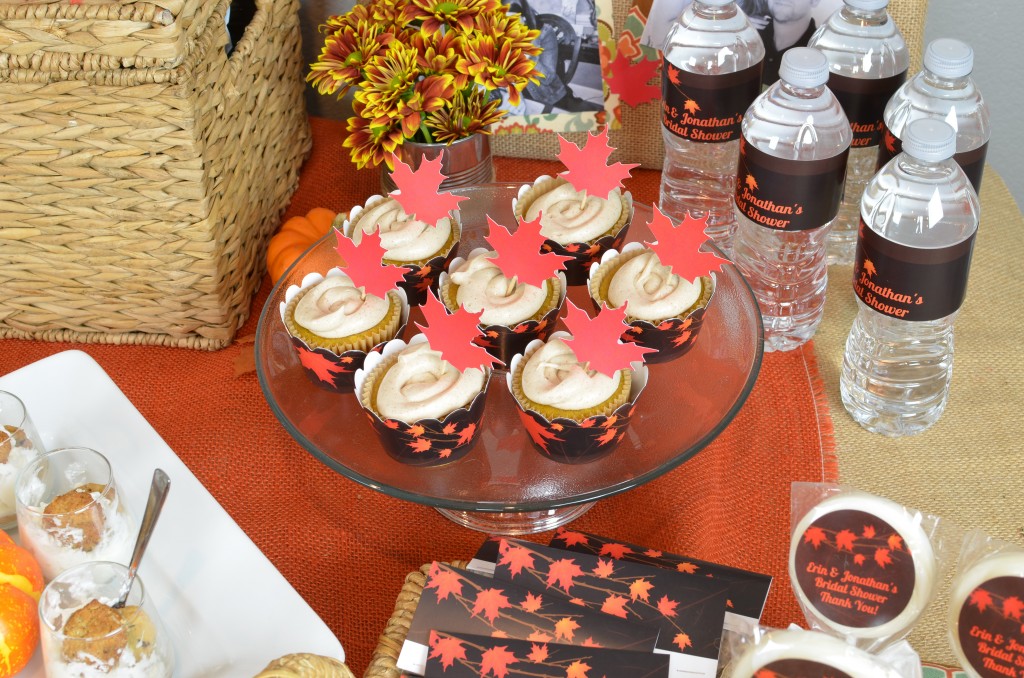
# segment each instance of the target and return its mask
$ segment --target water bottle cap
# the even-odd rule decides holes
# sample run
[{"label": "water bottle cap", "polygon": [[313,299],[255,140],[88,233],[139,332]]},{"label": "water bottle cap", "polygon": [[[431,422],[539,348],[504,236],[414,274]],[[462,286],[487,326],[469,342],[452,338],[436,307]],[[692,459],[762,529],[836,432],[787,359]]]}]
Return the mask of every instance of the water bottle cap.
[{"label": "water bottle cap", "polygon": [[718,7],[725,6],[733,3],[735,0],[699,0],[700,3],[707,5]]},{"label": "water bottle cap", "polygon": [[829,66],[827,58],[824,53],[816,49],[807,47],[797,47],[787,50],[783,55],[779,71],[780,79],[793,86],[808,88],[817,87],[825,84],[829,77]]},{"label": "water bottle cap", "polygon": [[879,10],[887,7],[889,3],[889,0],[844,0],[846,5],[860,10],[869,11]]},{"label": "water bottle cap", "polygon": [[971,73],[973,69],[973,50],[967,43],[951,38],[943,38],[934,40],[928,44],[924,58],[924,65],[927,70],[941,77],[948,78],[956,78],[965,76]]},{"label": "water bottle cap", "polygon": [[938,162],[952,157],[956,149],[956,133],[952,127],[944,121],[932,118],[920,118],[909,123],[904,132],[903,147],[903,152],[915,158],[929,162]]}]

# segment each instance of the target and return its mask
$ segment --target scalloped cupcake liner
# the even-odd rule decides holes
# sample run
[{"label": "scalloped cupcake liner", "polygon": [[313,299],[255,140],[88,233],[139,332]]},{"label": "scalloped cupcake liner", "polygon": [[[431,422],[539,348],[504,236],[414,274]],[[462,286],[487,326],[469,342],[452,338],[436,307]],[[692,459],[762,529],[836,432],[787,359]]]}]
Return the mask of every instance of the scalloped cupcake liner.
[{"label": "scalloped cupcake liner", "polygon": [[516,387],[517,376],[524,362],[544,343],[539,340],[531,342],[524,353],[515,356],[506,377],[506,384],[513,397],[521,420],[535,448],[544,456],[559,463],[578,464],[595,461],[613,452],[625,436],[636,407],[636,401],[647,385],[648,371],[646,366],[635,364],[631,369],[630,386],[626,401],[608,413],[591,415],[579,420],[561,417],[551,419],[523,405],[521,390]]},{"label": "scalloped cupcake liner", "polygon": [[397,360],[397,353],[424,335],[416,335],[409,344],[399,339],[388,342],[381,352],[369,355],[355,377],[355,390],[358,401],[385,450],[395,460],[401,463],[421,467],[440,466],[459,460],[471,451],[479,436],[485,405],[490,372],[486,372],[484,387],[468,406],[454,410],[442,419],[422,419],[412,423],[382,417],[371,404],[380,378]]},{"label": "scalloped cupcake liner", "polygon": [[[494,369],[505,369],[514,355],[524,352],[527,345],[535,339],[546,340],[554,330],[567,293],[567,286],[563,273],[557,275],[558,287],[553,306],[550,293],[538,313],[544,313],[511,326],[499,325],[478,325],[481,332],[475,343],[484,348],[501,363],[494,363]],[[450,313],[456,312],[459,307],[453,288],[456,287],[446,272],[440,279],[440,299]],[[462,260],[458,257],[451,265],[455,265]],[[471,252],[470,257],[479,250],[486,251],[480,248]]]},{"label": "scalloped cupcake liner", "polygon": [[[410,306],[419,306],[425,303],[429,292],[437,293],[440,273],[446,270],[455,257],[462,234],[461,211],[453,209],[450,213],[452,220],[452,229],[448,240],[437,253],[429,258],[413,261],[401,261],[384,258],[383,263],[406,267],[407,271],[399,285],[406,293]],[[367,199],[363,206],[356,206],[349,213],[346,219],[335,219],[335,225],[346,237],[350,237],[363,211],[389,198],[389,196],[375,195]]]},{"label": "scalloped cupcake liner", "polygon": [[[619,219],[604,235],[590,241],[562,244],[548,238],[542,246],[542,252],[551,252],[573,258],[565,263],[565,273],[567,284],[574,286],[587,284],[590,266],[600,258],[603,253],[609,249],[618,249],[624,243],[633,215],[633,200],[630,191],[620,192],[622,210]],[[541,176],[533,184],[520,187],[517,198],[513,200],[513,210],[516,217],[522,219],[535,199],[541,194],[567,182],[565,178]]]},{"label": "scalloped cupcake liner", "polygon": [[[281,318],[305,373],[312,383],[329,391],[340,393],[353,392],[355,372],[363,366],[366,356],[370,353],[379,352],[387,342],[400,335],[404,330],[409,318],[409,306],[403,290],[393,290],[388,294],[396,297],[399,307],[396,317],[384,327],[362,339],[356,348],[348,347],[326,340],[326,345],[317,345],[303,336],[307,331],[299,333],[289,311],[297,302],[303,292],[327,277],[317,273],[310,273],[303,278],[300,285],[289,287],[285,294],[286,301],[280,304]],[[336,268],[329,271],[328,275],[341,270]]]},{"label": "scalloped cupcake liner", "polygon": [[[682,314],[657,321],[650,321],[627,316],[626,328],[621,336],[622,341],[636,344],[657,351],[645,354],[644,361],[649,364],[665,363],[685,355],[694,345],[703,323],[704,317],[716,289],[716,284],[713,276],[701,276],[702,284],[702,294],[692,308]],[[639,243],[630,243],[621,252],[611,249],[605,252],[600,261],[592,266],[588,283],[588,292],[596,310],[600,311],[602,302],[607,304],[607,287],[611,277],[624,263],[648,250]]]}]

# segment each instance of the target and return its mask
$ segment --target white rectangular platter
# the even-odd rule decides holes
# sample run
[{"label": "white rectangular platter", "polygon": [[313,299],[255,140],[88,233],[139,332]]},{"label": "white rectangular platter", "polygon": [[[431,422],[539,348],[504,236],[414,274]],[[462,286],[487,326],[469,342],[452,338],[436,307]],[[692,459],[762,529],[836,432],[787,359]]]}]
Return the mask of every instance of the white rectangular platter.
[{"label": "white rectangular platter", "polygon": [[[23,400],[48,450],[66,446],[85,446],[101,451],[110,461],[119,487],[137,520],[142,516],[154,467],[162,468],[171,478],[171,490],[138,574],[175,643],[178,678],[241,678],[258,674],[273,658],[302,651],[345,660],[339,640],[201,484],[89,354],[79,351],[60,352],[0,378],[0,389],[15,393]],[[18,677],[44,678],[43,666],[38,654]],[[210,455],[226,452],[210,449]]]}]

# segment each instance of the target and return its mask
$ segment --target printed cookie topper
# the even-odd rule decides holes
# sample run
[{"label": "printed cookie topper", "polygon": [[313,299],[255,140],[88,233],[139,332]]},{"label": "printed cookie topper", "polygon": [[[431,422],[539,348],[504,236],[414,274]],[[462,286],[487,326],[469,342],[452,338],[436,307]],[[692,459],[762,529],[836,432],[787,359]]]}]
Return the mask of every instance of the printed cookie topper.
[{"label": "printed cookie topper", "polygon": [[575,190],[599,198],[606,199],[615,188],[624,188],[622,181],[630,176],[632,168],[639,166],[638,164],[626,164],[619,162],[608,165],[608,159],[613,150],[608,143],[608,130],[607,125],[600,134],[589,133],[582,149],[559,135],[560,152],[557,157],[568,170],[558,175],[569,181]]},{"label": "printed cookie topper", "polygon": [[558,272],[564,270],[566,261],[571,261],[574,257],[561,255],[553,252],[542,252],[541,247],[547,239],[541,233],[541,217],[531,221],[517,219],[518,228],[514,234],[510,233],[507,228],[487,216],[489,232],[485,239],[492,249],[496,252],[496,256],[491,258],[506,277],[536,287],[541,287],[544,281],[556,276]]},{"label": "printed cookie topper", "polygon": [[353,241],[336,229],[337,243],[335,250],[342,259],[340,266],[346,269],[346,273],[356,286],[363,288],[364,292],[384,299],[388,291],[395,289],[405,276],[406,270],[405,266],[386,265],[381,263],[386,253],[381,245],[379,232],[364,234],[360,245],[356,245]]},{"label": "printed cookie topper", "polygon": [[430,293],[420,309],[427,325],[415,324],[428,339],[431,349],[441,352],[444,359],[460,371],[489,365],[498,358],[490,354],[475,341],[480,336],[479,319],[482,313],[472,313],[462,308],[451,315],[434,294]]},{"label": "printed cookie topper", "polygon": [[622,369],[630,369],[630,364],[635,361],[642,361],[644,354],[655,350],[632,343],[624,343],[620,341],[627,304],[617,309],[610,309],[604,305],[594,318],[590,318],[587,313],[566,299],[567,313],[563,321],[573,337],[564,339],[572,342],[572,348],[579,362],[589,364],[589,368],[610,376]]},{"label": "printed cookie topper", "polygon": [[446,177],[441,171],[442,157],[439,155],[432,160],[423,159],[415,171],[396,156],[394,160],[395,168],[390,176],[398,188],[390,194],[408,215],[429,224],[434,224],[439,220],[449,216],[449,212],[457,209],[460,202],[469,198],[457,196],[450,192],[439,192],[440,186]]},{"label": "printed cookie topper", "polygon": [[692,218],[688,212],[678,227],[654,204],[651,219],[647,225],[655,239],[654,241],[645,241],[655,253],[662,265],[671,267],[673,273],[687,280],[708,275],[714,271],[721,271],[721,266],[729,261],[711,251],[701,251],[701,247],[709,239],[704,231],[707,223],[707,217],[703,220]]}]

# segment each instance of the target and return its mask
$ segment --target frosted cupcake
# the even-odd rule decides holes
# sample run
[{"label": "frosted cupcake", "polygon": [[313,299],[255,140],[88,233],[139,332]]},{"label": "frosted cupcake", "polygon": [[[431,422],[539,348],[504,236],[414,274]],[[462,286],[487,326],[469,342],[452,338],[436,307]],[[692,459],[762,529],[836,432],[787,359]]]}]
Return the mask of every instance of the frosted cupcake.
[{"label": "frosted cupcake", "polygon": [[358,246],[364,234],[378,232],[386,253],[382,263],[405,266],[410,269],[401,285],[405,290],[410,304],[415,306],[424,303],[428,290],[437,290],[438,277],[455,254],[461,233],[460,213],[458,209],[449,211],[449,215],[432,224],[414,218],[406,213],[395,198],[388,196],[376,195],[370,197],[363,206],[357,206],[352,209],[347,220],[340,217],[336,226]]},{"label": "frosted cupcake", "polygon": [[425,335],[417,334],[408,343],[397,339],[387,343],[381,352],[369,355],[362,369],[356,373],[355,386],[358,399],[385,448],[393,458],[404,463],[428,466],[454,461],[468,453],[475,441],[484,408],[486,388],[490,374],[490,369],[471,368],[460,371],[442,357],[440,352],[432,350]]},{"label": "frosted cupcake", "polygon": [[352,389],[354,372],[363,364],[366,354],[398,335],[408,318],[409,307],[403,290],[397,289],[387,292],[384,298],[362,292],[342,269],[334,268],[325,277],[317,273],[307,274],[299,286],[292,286],[285,292],[285,302],[280,305],[281,318],[310,380],[330,390],[345,391]]},{"label": "frosted cupcake", "polygon": [[655,252],[638,243],[630,243],[620,252],[613,250],[606,251],[600,261],[591,268],[588,290],[596,306],[606,305],[613,309],[626,305],[626,322],[628,326],[623,333],[622,340],[658,350],[645,356],[646,362],[661,362],[681,356],[692,347],[715,289],[714,279],[710,276],[701,276],[689,281],[674,274],[670,268],[663,265]]},{"label": "frosted cupcake", "polygon": [[566,277],[569,285],[585,284],[589,267],[607,249],[619,247],[624,240],[633,212],[632,194],[616,188],[605,198],[588,195],[584,199],[565,178],[542,176],[531,185],[522,186],[513,204],[515,216],[526,221],[541,220],[541,234],[547,238],[543,249],[574,258],[566,267]]},{"label": "frosted cupcake", "polygon": [[646,384],[647,370],[642,366],[631,369],[621,369],[610,375],[591,369],[588,364],[580,362],[570,344],[563,340],[570,336],[557,331],[546,341],[537,340],[530,343],[523,354],[513,357],[506,382],[523,415],[534,421],[527,428],[532,440],[541,452],[557,461],[572,463],[593,460],[612,450],[624,436],[636,399]]},{"label": "frosted cupcake", "polygon": [[454,312],[462,308],[473,313],[481,313],[480,320],[481,335],[478,343],[506,365],[515,353],[521,353],[529,342],[537,338],[546,339],[552,331],[567,289],[563,275],[554,276],[546,280],[539,287],[508,279],[493,261],[495,251],[479,248],[473,250],[466,259],[457,258],[452,261],[448,273],[441,276],[440,288],[441,300],[449,311]]}]

